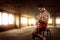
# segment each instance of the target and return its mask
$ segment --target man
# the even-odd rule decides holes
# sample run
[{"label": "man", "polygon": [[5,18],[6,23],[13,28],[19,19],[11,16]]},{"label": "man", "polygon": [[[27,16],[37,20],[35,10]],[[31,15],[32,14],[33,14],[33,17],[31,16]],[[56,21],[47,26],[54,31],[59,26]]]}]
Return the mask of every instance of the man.
[{"label": "man", "polygon": [[33,38],[33,40],[35,40],[35,37],[39,37],[41,40],[46,40],[46,38],[41,35],[41,33],[42,31],[47,29],[48,20],[50,17],[50,16],[49,12],[45,9],[45,5],[44,4],[40,4],[38,7],[38,9],[40,13],[37,17],[38,19],[38,25],[36,29],[32,32]]}]

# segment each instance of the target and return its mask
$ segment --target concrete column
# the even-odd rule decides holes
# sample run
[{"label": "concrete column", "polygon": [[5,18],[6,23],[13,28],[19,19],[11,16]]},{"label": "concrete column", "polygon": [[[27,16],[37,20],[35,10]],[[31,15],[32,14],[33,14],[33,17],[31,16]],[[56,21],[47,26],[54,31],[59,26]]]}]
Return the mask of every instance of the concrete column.
[{"label": "concrete column", "polygon": [[14,22],[15,28],[17,28],[16,23],[16,13],[14,13]]},{"label": "concrete column", "polygon": [[56,26],[56,17],[53,17],[53,24],[55,28]]},{"label": "concrete column", "polygon": [[[14,13],[14,25],[15,25],[15,28],[20,28],[20,24],[19,23],[21,22],[19,21],[19,13]],[[18,24],[17,23],[18,23]]]},{"label": "concrete column", "polygon": [[19,13],[19,28],[21,28],[21,13]]}]

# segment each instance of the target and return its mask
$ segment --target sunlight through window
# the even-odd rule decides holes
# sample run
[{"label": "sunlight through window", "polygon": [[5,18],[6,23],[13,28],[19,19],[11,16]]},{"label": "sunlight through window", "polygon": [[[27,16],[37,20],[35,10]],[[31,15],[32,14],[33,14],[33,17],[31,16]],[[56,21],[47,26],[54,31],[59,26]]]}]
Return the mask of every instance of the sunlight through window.
[{"label": "sunlight through window", "polygon": [[60,24],[60,18],[56,18],[56,24]]},{"label": "sunlight through window", "polygon": [[48,21],[48,24],[52,24],[52,19],[51,17]]},{"label": "sunlight through window", "polygon": [[31,26],[31,24],[35,25],[36,24],[36,20],[33,18],[31,19],[29,19],[29,23]]},{"label": "sunlight through window", "polygon": [[28,21],[26,17],[21,17],[21,24],[27,24],[27,20]]},{"label": "sunlight through window", "polygon": [[1,11],[0,13],[0,26],[1,24]]},{"label": "sunlight through window", "polygon": [[8,23],[8,14],[7,13],[3,13],[2,16],[2,23],[3,25],[7,25]]},{"label": "sunlight through window", "polygon": [[0,25],[8,25],[8,22],[10,24],[14,24],[14,15],[6,13],[0,12]]},{"label": "sunlight through window", "polygon": [[9,24],[14,24],[14,15],[10,14],[9,15]]},{"label": "sunlight through window", "polygon": [[19,26],[19,17],[16,17],[16,25]]}]

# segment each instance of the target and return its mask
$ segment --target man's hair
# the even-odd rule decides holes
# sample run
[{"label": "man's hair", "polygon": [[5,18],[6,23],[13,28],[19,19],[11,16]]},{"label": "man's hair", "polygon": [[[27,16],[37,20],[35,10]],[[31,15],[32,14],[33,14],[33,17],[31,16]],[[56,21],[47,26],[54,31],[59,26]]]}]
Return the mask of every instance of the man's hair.
[{"label": "man's hair", "polygon": [[42,8],[47,6],[46,5],[42,3],[41,2],[38,6],[38,8]]}]

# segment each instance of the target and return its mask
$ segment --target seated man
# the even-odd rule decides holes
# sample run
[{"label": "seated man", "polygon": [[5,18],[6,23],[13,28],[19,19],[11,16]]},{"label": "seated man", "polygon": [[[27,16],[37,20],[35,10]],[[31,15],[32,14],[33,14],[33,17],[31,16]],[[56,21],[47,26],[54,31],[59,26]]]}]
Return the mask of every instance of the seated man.
[{"label": "seated man", "polygon": [[42,40],[46,40],[46,38],[41,35],[41,33],[42,31],[47,29],[48,20],[50,16],[50,15],[46,9],[45,10],[45,5],[41,4],[38,6],[38,8],[40,12],[40,13],[37,18],[38,18],[38,25],[36,29],[32,32],[33,38],[33,40],[35,40],[35,37],[38,37]]}]

